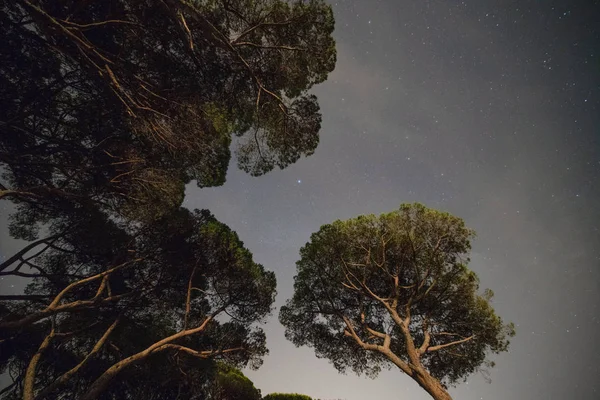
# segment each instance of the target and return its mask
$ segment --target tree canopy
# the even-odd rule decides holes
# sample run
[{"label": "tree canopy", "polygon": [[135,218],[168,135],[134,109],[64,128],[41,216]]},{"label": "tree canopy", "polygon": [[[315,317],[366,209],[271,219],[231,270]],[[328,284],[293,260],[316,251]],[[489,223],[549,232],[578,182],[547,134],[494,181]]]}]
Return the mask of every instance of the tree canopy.
[{"label": "tree canopy", "polygon": [[114,0],[98,2],[19,0],[1,4],[0,27],[5,43],[0,50],[0,197],[17,205],[10,224],[11,236],[32,242],[0,264],[0,275],[31,280],[23,295],[0,295],[0,372],[8,372],[14,382],[0,391],[0,398],[163,399],[204,397],[223,376],[237,375],[221,370],[217,360],[239,367],[257,367],[266,352],[264,333],[258,326],[270,312],[275,292],[275,276],[256,263],[236,234],[205,210],[191,212],[181,208],[186,184],[194,180],[201,188],[224,183],[234,141],[238,167],[255,176],[277,167],[283,168],[313,153],[318,143],[321,117],[316,97],[307,90],[326,79],[336,63],[332,11],[323,1],[244,0],[212,1],[180,0],[148,1]]},{"label": "tree canopy", "polygon": [[493,366],[487,355],[506,351],[509,345],[508,337],[514,334],[513,325],[504,323],[495,313],[490,302],[493,294],[489,289],[480,295],[477,275],[467,268],[470,240],[474,234],[459,218],[416,204],[402,206],[396,211],[378,216],[370,215],[324,225],[300,251],[293,296],[280,311],[280,319],[286,330],[286,337],[298,346],[307,345],[314,348],[317,356],[329,359],[339,371],[351,370],[373,376],[382,368],[396,367],[413,379],[435,399],[451,399],[446,388],[476,371]]},{"label": "tree canopy", "polygon": [[[0,296],[4,301],[0,325],[0,367],[8,369],[16,382],[23,382],[14,389],[24,398],[56,398],[56,389],[63,396],[86,399],[107,398],[139,398],[141,392],[152,389],[154,398],[166,398],[183,389],[196,394],[202,381],[195,370],[187,380],[182,377],[209,360],[222,359],[234,365],[258,367],[266,350],[264,333],[256,325],[270,312],[275,293],[275,276],[256,263],[235,234],[206,211],[191,212],[182,208],[132,236],[119,229],[109,219],[87,218],[88,225],[59,235],[36,254],[13,263],[10,272],[20,272],[25,263],[37,272],[24,274],[33,279],[23,296],[12,299]],[[107,389],[106,397],[99,397]]]},{"label": "tree canopy", "polygon": [[137,220],[159,217],[182,203],[185,183],[195,180],[200,187],[223,184],[230,157],[231,138],[236,136],[238,166],[256,176],[277,167],[284,168],[304,155],[312,154],[318,143],[321,118],[316,97],[306,91],[324,80],[335,65],[335,43],[331,36],[334,24],[331,9],[320,0],[301,1],[261,0],[205,1],[167,0],[159,2],[114,0],[82,4],[77,1],[19,0],[3,3],[0,23],[5,44],[0,50],[0,159],[3,175],[0,197],[10,197],[19,204],[19,219],[28,223],[45,222],[55,210],[90,203]]},{"label": "tree canopy", "polygon": [[219,400],[261,400],[261,394],[260,390],[255,388],[253,382],[249,379],[239,370],[225,364],[219,364],[216,380],[216,385],[214,386],[212,399]]}]

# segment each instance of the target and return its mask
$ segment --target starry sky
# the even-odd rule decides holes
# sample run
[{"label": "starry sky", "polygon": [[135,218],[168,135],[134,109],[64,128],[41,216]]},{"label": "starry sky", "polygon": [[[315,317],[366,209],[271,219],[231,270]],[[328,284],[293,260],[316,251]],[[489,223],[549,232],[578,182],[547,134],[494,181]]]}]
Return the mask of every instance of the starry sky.
[{"label": "starry sky", "polygon": [[[339,63],[327,82],[315,88],[324,114],[321,141],[315,154],[284,170],[254,179],[231,167],[226,185],[215,189],[188,188],[185,206],[211,209],[218,218],[235,229],[259,262],[276,272],[278,280],[277,307],[290,297],[299,249],[322,224],[363,214],[389,212],[404,202],[418,201],[461,217],[479,234],[473,243],[471,268],[480,275],[482,288],[489,287],[497,293],[493,304],[501,316],[518,327],[509,352],[498,357],[490,385],[478,374],[451,391],[454,398],[466,400],[547,399],[600,399],[600,348],[596,341],[600,334],[600,215],[598,178],[600,170],[600,2],[589,1],[404,1],[340,1],[333,3]],[[326,361],[317,359],[310,348],[296,348],[286,341],[276,311],[266,328],[270,353],[260,371],[246,373],[264,393],[279,391],[304,393],[316,398],[426,400],[429,395],[397,370],[382,373],[376,380],[339,373]]]},{"label": "starry sky", "polygon": [[[207,208],[237,232],[258,261],[277,274],[278,284],[277,308],[266,326],[269,354],[259,371],[245,371],[264,394],[276,391],[305,393],[315,398],[356,400],[393,399],[425,400],[430,397],[399,370],[384,371],[376,380],[338,373],[326,360],[317,360],[311,348],[296,348],[284,338],[283,328],[277,320],[278,309],[291,294],[298,250],[322,224],[363,214],[389,212],[405,202],[417,202],[461,216],[479,234],[473,243],[471,268],[479,274],[481,286],[495,290],[494,306],[503,319],[515,322],[517,331],[509,352],[496,358],[497,365],[491,372],[491,384],[476,374],[450,392],[456,400],[546,399],[600,399],[600,349],[595,338],[600,337],[600,187],[600,1],[374,0],[333,2],[339,63],[326,82],[314,88],[323,112],[322,140],[315,154],[284,170],[253,178],[231,166],[225,186],[202,190],[190,184],[184,205],[191,208]],[[0,249],[4,255],[13,244],[2,235]],[[17,290],[1,282],[3,292]]]}]

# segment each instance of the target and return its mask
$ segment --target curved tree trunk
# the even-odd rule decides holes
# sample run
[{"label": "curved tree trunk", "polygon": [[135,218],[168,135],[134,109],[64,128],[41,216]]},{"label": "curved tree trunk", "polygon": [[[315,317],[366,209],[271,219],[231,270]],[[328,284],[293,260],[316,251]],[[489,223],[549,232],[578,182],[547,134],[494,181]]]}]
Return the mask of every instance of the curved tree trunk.
[{"label": "curved tree trunk", "polygon": [[428,373],[425,369],[420,369],[422,370],[416,372],[413,378],[422,388],[430,394],[433,399],[438,400],[452,400],[452,398],[446,389],[441,385],[439,381]]}]

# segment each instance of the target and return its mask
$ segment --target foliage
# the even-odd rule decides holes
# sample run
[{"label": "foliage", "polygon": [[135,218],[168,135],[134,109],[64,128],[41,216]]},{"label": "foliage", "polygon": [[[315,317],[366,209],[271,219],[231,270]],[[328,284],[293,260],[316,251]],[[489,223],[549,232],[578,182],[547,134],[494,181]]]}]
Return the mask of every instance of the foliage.
[{"label": "foliage", "polygon": [[88,399],[139,398],[168,399],[185,392],[189,398],[202,398],[201,394],[210,380],[210,360],[220,359],[233,365],[258,367],[266,351],[264,333],[255,325],[270,313],[275,293],[275,276],[256,263],[237,235],[206,211],[191,212],[182,208],[131,235],[99,212],[94,215],[83,215],[74,228],[50,232],[52,239],[45,242],[36,255],[7,265],[4,272],[21,274],[34,279],[18,302],[0,295],[4,306],[0,327],[0,368],[9,370],[15,382],[23,382],[5,396],[57,398],[57,392],[63,397]]},{"label": "foliage", "polygon": [[260,390],[256,389],[251,381],[240,371],[240,370],[220,363],[217,375],[216,393],[213,398],[216,400],[261,400],[261,395]]},{"label": "foliage", "polygon": [[490,303],[492,292],[488,291],[483,295],[478,294],[478,280],[476,274],[467,268],[470,240],[474,234],[461,219],[417,204],[401,206],[399,210],[378,216],[364,216],[323,226],[300,251],[293,296],[280,311],[280,319],[286,330],[286,337],[296,344],[313,346],[318,357],[328,358],[339,371],[349,370],[373,376],[383,367],[395,366],[414,379],[436,398],[449,398],[442,386],[452,385],[480,368],[493,365],[487,360],[487,354],[505,352],[509,346],[508,336],[515,334],[512,324],[506,325],[495,313]]},{"label": "foliage", "polygon": [[0,47],[0,198],[14,201],[18,211],[11,216],[10,235],[32,242],[0,265],[0,275],[32,279],[24,295],[0,295],[0,370],[9,372],[14,382],[0,393],[1,398],[161,399],[204,398],[220,377],[215,359],[236,366],[258,367],[266,351],[264,334],[257,326],[270,311],[275,291],[275,276],[256,263],[237,235],[206,211],[190,212],[180,208],[186,184],[195,180],[200,187],[221,185],[225,180],[232,139],[236,137],[238,166],[256,176],[277,167],[283,168],[316,150],[321,118],[317,101],[307,90],[324,80],[335,65],[332,9],[320,0],[299,1],[265,0],[200,1],[166,0],[160,2],[121,0],[94,2],[35,0],[19,0],[1,4],[0,26],[5,45]]},{"label": "foliage", "polygon": [[238,165],[255,176],[277,167],[283,168],[316,150],[321,118],[316,98],[306,91],[324,80],[335,65],[335,45],[331,35],[334,24],[331,9],[320,0],[301,1],[263,0],[203,1],[167,0],[160,2],[122,0],[82,3],[77,1],[19,0],[1,4],[0,24],[5,45],[0,48],[0,159],[3,175],[0,197],[10,197],[19,204],[14,226],[34,226],[27,230],[12,229],[14,234],[27,240],[35,236],[35,224],[48,222],[58,211],[94,204],[106,211],[143,221],[159,218],[182,203],[185,183],[195,180],[200,187],[222,185],[229,162],[232,136],[238,136]]}]

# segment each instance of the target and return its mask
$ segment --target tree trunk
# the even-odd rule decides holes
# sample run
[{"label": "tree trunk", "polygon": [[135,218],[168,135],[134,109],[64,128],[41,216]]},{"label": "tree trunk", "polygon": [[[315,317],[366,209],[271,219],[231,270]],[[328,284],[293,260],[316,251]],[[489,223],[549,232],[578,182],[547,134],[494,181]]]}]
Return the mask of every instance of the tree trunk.
[{"label": "tree trunk", "polygon": [[422,370],[416,372],[413,378],[424,390],[428,392],[433,399],[438,400],[452,400],[452,398],[445,388],[441,385],[439,381],[428,373],[426,370],[422,369]]}]

